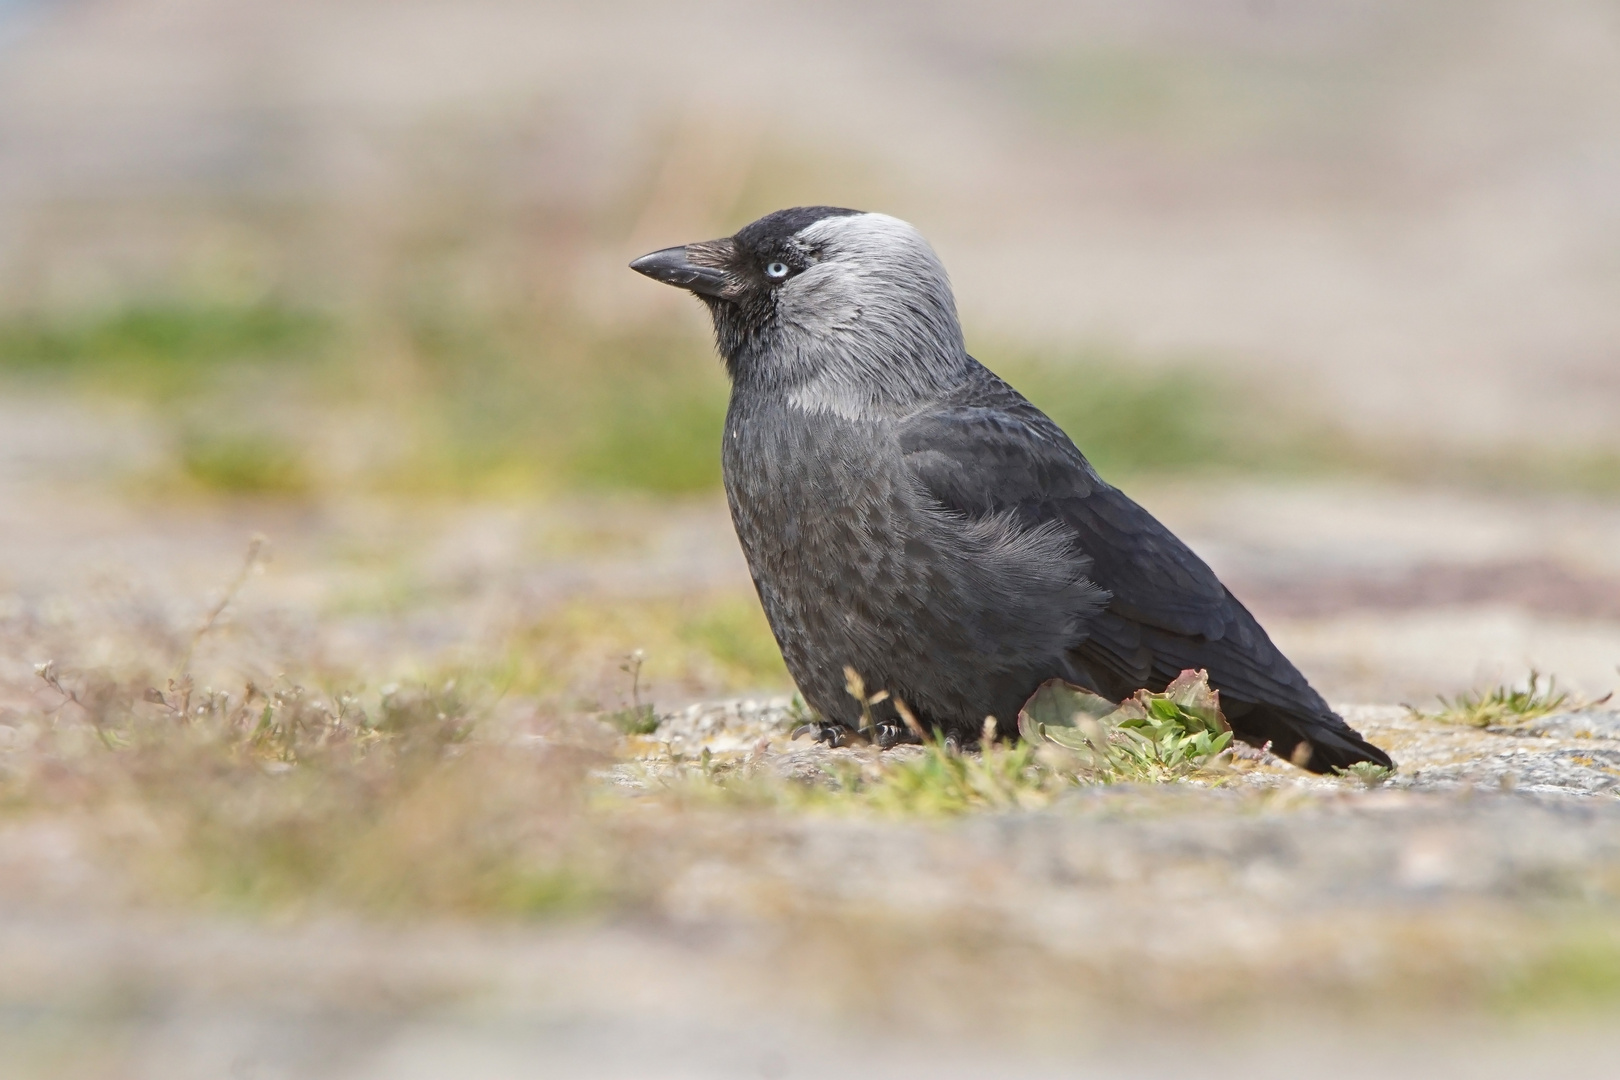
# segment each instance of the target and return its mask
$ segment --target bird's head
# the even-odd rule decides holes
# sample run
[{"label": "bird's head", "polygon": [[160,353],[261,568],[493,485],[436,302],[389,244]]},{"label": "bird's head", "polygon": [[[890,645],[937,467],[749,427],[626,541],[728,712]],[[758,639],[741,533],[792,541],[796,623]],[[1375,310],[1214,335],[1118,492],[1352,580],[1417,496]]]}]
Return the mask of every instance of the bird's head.
[{"label": "bird's head", "polygon": [[693,292],[709,306],[719,349],[734,380],[766,391],[787,394],[804,407],[864,413],[887,404],[904,404],[956,384],[968,364],[948,276],[932,248],[912,226],[891,216],[829,207],[803,207],[777,211],[746,226],[731,237],[663,249],[637,259],[630,267],[652,278]]}]

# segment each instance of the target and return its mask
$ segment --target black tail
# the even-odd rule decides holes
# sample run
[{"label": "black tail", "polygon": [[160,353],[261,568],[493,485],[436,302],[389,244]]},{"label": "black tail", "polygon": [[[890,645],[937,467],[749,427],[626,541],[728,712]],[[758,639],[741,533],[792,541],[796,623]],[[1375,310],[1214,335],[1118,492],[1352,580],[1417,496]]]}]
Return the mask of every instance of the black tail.
[{"label": "black tail", "polygon": [[1330,711],[1306,715],[1287,711],[1277,706],[1233,701],[1223,695],[1222,706],[1237,738],[1256,747],[1269,744],[1273,753],[1314,773],[1327,773],[1362,762],[1369,762],[1390,769],[1396,765],[1387,753],[1367,741],[1340,717]]}]

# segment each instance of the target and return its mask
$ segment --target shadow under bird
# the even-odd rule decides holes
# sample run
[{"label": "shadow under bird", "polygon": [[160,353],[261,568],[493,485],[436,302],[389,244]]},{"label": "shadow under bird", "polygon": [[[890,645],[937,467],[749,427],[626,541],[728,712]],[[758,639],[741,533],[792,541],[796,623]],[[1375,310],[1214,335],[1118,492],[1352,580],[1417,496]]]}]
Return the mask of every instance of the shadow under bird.
[{"label": "shadow under bird", "polygon": [[691,291],[707,305],[733,388],[723,436],[723,473],[733,521],[764,608],[791,675],[819,719],[819,736],[836,746],[861,727],[862,707],[846,690],[845,667],[891,696],[873,709],[879,743],[908,738],[892,700],[903,700],[925,727],[971,743],[991,715],[1009,732],[1020,708],[1042,682],[1061,677],[1117,702],[1143,687],[1159,692],[1184,669],[1206,669],[1236,736],[1320,773],[1360,762],[1393,763],[1336,715],[1204,562],[1155,518],[1101,478],[1058,425],[966,352],[950,284],[939,258],[915,228],[891,216],[829,207],[801,207],[771,213],[728,238],[663,249],[630,264],[640,274]]}]

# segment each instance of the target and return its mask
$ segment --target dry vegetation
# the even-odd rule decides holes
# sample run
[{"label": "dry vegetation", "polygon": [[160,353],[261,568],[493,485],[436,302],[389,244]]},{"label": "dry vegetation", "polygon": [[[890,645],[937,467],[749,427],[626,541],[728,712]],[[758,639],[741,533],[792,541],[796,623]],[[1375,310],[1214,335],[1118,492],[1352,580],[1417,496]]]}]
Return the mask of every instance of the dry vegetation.
[{"label": "dry vegetation", "polygon": [[[1501,685],[1440,698],[1441,710],[1431,715],[1434,720],[1483,728],[1499,725],[1521,724],[1562,711],[1570,711],[1587,707],[1587,703],[1574,701],[1568,691],[1560,690],[1555,676],[1543,679],[1542,673],[1532,669],[1523,686]],[[1606,695],[1595,704],[1605,704],[1612,695]]]},{"label": "dry vegetation", "polygon": [[1069,741],[1060,731],[1080,732],[1062,703],[1037,707],[1054,734],[1040,743],[990,741],[975,754],[929,736],[920,748],[788,773],[761,766],[772,745],[789,745],[788,724],[767,725],[750,753],[686,755],[657,740],[660,717],[640,696],[641,653],[620,666],[631,682],[628,705],[606,710],[568,694],[519,694],[468,671],[425,685],[316,690],[285,674],[232,689],[198,686],[189,665],[259,561],[256,542],[241,573],[192,635],[168,635],[182,651],[166,681],[148,670],[99,668],[63,672],[53,660],[36,664],[36,708],[4,713],[0,806],[13,821],[59,818],[81,821],[92,860],[116,878],[114,892],[135,899],[258,911],[353,910],[378,914],[537,915],[584,908],[631,909],[668,886],[670,873],[640,835],[652,805],[677,814],[692,808],[923,817],[1046,808],[1079,784],[1155,783],[1184,778],[1218,786],[1231,768],[1211,695],[1195,717],[1172,695],[1142,697],[1143,704],[1100,719],[1084,717],[1085,737]]},{"label": "dry vegetation", "polygon": [[[1620,869],[1620,840],[1610,819],[1566,809],[1477,804],[1459,818],[1454,801],[1355,803],[1358,782],[1223,790],[1217,774],[1195,785],[1074,784],[1073,775],[1041,766],[1027,744],[964,756],[936,746],[879,760],[871,751],[823,762],[818,782],[799,781],[769,765],[795,753],[777,730],[771,752],[642,760],[597,722],[525,706],[501,710],[456,687],[329,698],[286,685],[239,698],[172,687],[161,695],[82,679],[62,714],[7,718],[1,844],[51,826],[90,869],[73,897],[53,896],[13,854],[4,896],[13,907],[46,901],[68,911],[181,910],[205,926],[222,915],[279,928],[357,916],[401,934],[450,922],[577,933],[698,934],[710,943],[689,964],[740,967],[753,1005],[908,1034],[973,1031],[1061,1046],[1086,1032],[1152,1032],[1173,1000],[1178,1039],[1210,1038],[1231,1023],[1376,1024],[1387,1033],[1469,1016],[1568,1022],[1606,1013],[1620,997],[1620,932],[1611,907]],[[1434,838],[1461,829],[1471,852],[1456,871]],[[42,990],[0,982],[0,996],[37,1005]],[[1587,851],[1579,865],[1546,850],[1549,836]]]},{"label": "dry vegetation", "polygon": [[[1030,739],[967,753],[936,740],[898,751],[813,749],[788,737],[802,710],[761,705],[711,729],[665,711],[646,733],[635,658],[625,661],[619,707],[583,701],[580,687],[516,691],[478,671],[368,689],[314,669],[238,686],[202,686],[188,669],[218,662],[217,647],[238,636],[226,590],[189,633],[171,628],[146,666],[38,666],[32,705],[0,717],[0,847],[41,827],[63,829],[88,878],[65,899],[23,859],[4,886],[8,902],[171,909],[282,920],[358,915],[410,924],[446,918],[518,923],[777,927],[786,932],[767,961],[830,1016],[869,1010],[910,1027],[986,1022],[1051,1033],[1067,1009],[1127,1017],[1168,993],[1202,1016],[1188,1030],[1261,1011],[1327,1009],[1384,1015],[1419,1005],[1430,1014],[1606,1008],[1620,995],[1620,933],[1610,907],[1620,880],[1620,836],[1610,814],[1485,805],[1458,817],[1469,795],[1400,796],[1386,773],[1309,780],[1253,752],[1234,756],[1196,685],[1095,717],[1068,700],[1034,707],[1021,725]],[[1426,869],[1421,840],[1462,828],[1490,853],[1490,870]],[[996,1004],[940,999],[936,981],[969,977],[995,990]],[[1579,862],[1538,849],[1549,829],[1587,838]],[[1380,737],[1420,741],[1449,727],[1424,718]]]}]

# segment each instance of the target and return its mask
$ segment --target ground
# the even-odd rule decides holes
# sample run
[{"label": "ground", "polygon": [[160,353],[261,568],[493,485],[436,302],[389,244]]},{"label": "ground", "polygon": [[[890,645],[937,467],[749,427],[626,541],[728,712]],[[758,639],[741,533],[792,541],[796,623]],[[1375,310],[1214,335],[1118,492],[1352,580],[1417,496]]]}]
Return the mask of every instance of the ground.
[{"label": "ground", "polygon": [[[944,821],[832,814],[792,815],[658,801],[640,856],[658,864],[656,897],[632,913],[529,920],[283,914],[269,920],[128,906],[97,890],[70,821],[13,822],[0,836],[7,892],[1,929],[6,1058],[25,1075],[467,1076],[832,1075],[856,1066],[873,1075],[1068,1075],[1080,1064],[1102,1076],[1159,1076],[1196,1053],[1202,1075],[1294,1075],[1304,1054],[1319,1075],[1478,1075],[1586,1068],[1613,1051],[1611,1013],[1620,943],[1612,910],[1620,877],[1620,805],[1613,799],[1620,713],[1585,713],[1506,733],[1444,726],[1391,709],[1358,708],[1349,717],[1403,760],[1404,773],[1387,783],[1307,778],[1278,762],[1250,762],[1216,787],[1081,787],[1042,812],[980,814]],[[685,709],[636,747],[668,777],[669,748],[688,756],[702,743],[768,771],[872,765],[878,751],[813,749],[786,739],[787,703],[754,701]],[[656,789],[646,768],[625,764],[619,780]]]},{"label": "ground", "polygon": [[[0,756],[0,1043],[15,1075],[55,1076],[671,1075],[1025,1074],[1159,1075],[1195,1057],[1207,1074],[1282,1075],[1308,1054],[1318,1075],[1520,1075],[1613,1053],[1611,1015],[1620,986],[1620,713],[1592,702],[1613,685],[1616,510],[1604,501],[1247,481],[1148,485],[1142,496],[1207,554],[1356,726],[1400,761],[1393,777],[1312,778],[1257,754],[1175,784],[1078,786],[943,816],[821,791],[873,783],[923,750],[823,749],[789,736],[800,716],[755,611],[721,504],[706,496],[684,501],[190,500],[149,486],[140,427],[60,399],[19,410],[0,461],[7,581]],[[1565,679],[1574,696],[1547,716],[1477,726],[1437,719],[1438,694],[1518,680],[1533,662]],[[655,731],[625,737],[638,702],[651,705]],[[647,650],[637,687],[624,653]]]}]

